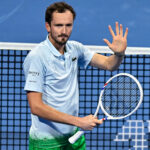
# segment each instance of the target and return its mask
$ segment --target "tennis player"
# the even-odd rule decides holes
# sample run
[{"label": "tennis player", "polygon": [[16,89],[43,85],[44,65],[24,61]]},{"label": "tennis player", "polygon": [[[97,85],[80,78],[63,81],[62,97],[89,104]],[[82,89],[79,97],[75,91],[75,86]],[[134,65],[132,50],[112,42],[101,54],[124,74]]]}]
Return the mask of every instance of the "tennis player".
[{"label": "tennis player", "polygon": [[29,103],[31,111],[31,115],[32,123],[30,130],[29,136],[29,149],[32,150],[79,150],[86,150],[85,139],[83,135],[74,145],[69,144],[68,139],[71,136],[80,128],[84,130],[91,130],[97,125],[102,124],[102,121],[95,118],[91,115],[83,117],[78,117],[79,105],[79,94],[77,74],[78,70],[78,65],[85,68],[89,65],[99,68],[112,71],[118,68],[121,63],[124,56],[125,50],[127,46],[127,37],[128,31],[127,27],[124,36],[123,33],[123,27],[116,22],[116,34],[109,25],[109,30],[111,34],[113,39],[111,44],[106,38],[104,41],[114,53],[113,55],[107,57],[102,55],[91,52],[88,48],[76,41],[68,41],[72,31],[74,21],[76,14],[74,10],[71,6],[64,2],[56,2],[48,7],[46,11],[45,18],[45,24],[48,34],[45,40],[42,42],[29,53],[24,62],[24,71],[26,80],[24,89],[27,91],[27,96]]}]

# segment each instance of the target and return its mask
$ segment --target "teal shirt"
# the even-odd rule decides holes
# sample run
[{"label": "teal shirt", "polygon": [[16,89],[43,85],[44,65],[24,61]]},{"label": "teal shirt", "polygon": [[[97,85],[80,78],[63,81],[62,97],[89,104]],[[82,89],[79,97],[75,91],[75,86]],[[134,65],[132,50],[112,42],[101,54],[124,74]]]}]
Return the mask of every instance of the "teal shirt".
[{"label": "teal shirt", "polygon": [[[39,45],[32,50],[30,52],[25,59],[23,66],[24,67],[25,79],[26,80],[24,89],[27,91],[34,91],[42,93],[43,96],[42,99],[44,103],[60,111],[71,115],[78,116],[79,102],[79,92],[77,75],[78,73],[78,66],[82,66],[82,67],[86,68],[90,62],[94,54],[94,53],[89,50],[84,46],[78,42],[74,41],[68,41],[66,44],[66,51],[64,55],[60,54],[58,50],[54,47],[47,37],[47,39],[39,44]],[[32,114],[31,115],[32,121],[32,125],[30,131],[30,135],[34,138],[51,138],[63,136],[66,134],[73,133],[76,127],[69,125],[54,122],[46,120]]]}]

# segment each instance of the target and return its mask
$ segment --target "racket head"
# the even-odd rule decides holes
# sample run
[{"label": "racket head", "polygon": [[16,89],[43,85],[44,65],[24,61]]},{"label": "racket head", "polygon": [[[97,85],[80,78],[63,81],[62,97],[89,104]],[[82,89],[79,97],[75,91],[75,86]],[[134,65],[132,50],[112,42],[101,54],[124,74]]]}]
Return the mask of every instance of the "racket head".
[{"label": "racket head", "polygon": [[115,75],[107,81],[102,90],[100,94],[98,107],[95,113],[95,115],[96,117],[99,110],[99,107],[107,117],[107,119],[122,119],[129,116],[135,112],[139,107],[142,102],[143,98],[143,92],[142,87],[140,83],[135,77],[130,74],[126,73],[120,73]]}]

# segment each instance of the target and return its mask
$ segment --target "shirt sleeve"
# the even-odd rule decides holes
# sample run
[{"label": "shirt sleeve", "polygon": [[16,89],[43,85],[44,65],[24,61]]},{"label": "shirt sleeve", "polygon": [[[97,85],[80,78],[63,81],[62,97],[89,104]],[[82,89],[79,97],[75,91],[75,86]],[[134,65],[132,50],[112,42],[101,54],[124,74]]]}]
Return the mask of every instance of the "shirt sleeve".
[{"label": "shirt sleeve", "polygon": [[35,54],[36,55],[31,55],[27,56],[24,62],[23,66],[25,77],[25,83],[24,90],[29,91],[41,92],[41,93],[43,92],[44,76],[44,70],[42,61],[39,56]]},{"label": "shirt sleeve", "polygon": [[86,68],[90,62],[92,58],[95,53],[96,52],[94,52],[90,50],[85,46],[79,43],[78,44],[78,57],[79,59],[78,60],[79,66],[84,67],[86,70]]}]

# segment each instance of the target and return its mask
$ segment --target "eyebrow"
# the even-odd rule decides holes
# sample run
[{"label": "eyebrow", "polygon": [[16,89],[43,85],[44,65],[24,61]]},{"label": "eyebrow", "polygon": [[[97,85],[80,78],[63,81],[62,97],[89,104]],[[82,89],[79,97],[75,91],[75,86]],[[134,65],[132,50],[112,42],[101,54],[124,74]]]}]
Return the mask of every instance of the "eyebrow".
[{"label": "eyebrow", "polygon": [[[58,23],[57,25],[57,23],[53,25],[58,26],[64,26],[64,24]],[[65,26],[72,26],[74,24],[71,23],[67,23],[69,24],[65,24]]]}]

